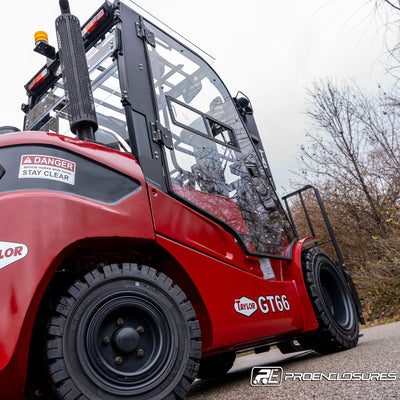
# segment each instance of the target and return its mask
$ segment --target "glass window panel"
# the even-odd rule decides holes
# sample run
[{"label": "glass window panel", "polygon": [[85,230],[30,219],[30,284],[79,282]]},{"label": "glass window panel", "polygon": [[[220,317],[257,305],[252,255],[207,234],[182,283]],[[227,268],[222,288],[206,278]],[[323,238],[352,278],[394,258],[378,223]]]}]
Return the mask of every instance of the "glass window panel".
[{"label": "glass window panel", "polygon": [[175,122],[196,130],[206,135],[208,134],[206,126],[202,115],[174,101],[170,100],[170,108],[172,116]]},{"label": "glass window panel", "polygon": [[174,150],[166,150],[169,177],[175,193],[227,223],[236,231],[250,251],[282,255],[293,236],[279,200],[269,181],[230,96],[222,82],[211,68],[199,57],[159,30],[154,25],[149,29],[156,34],[156,47],[148,46],[160,121],[172,134]]}]

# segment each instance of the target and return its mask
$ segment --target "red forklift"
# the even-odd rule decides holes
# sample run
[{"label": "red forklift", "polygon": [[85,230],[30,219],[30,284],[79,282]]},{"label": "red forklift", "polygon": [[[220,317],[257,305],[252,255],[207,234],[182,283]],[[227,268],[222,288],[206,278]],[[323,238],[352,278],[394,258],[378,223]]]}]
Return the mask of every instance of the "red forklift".
[{"label": "red forklift", "polygon": [[[184,399],[194,380],[226,374],[240,351],[253,350],[258,353],[276,345],[284,352],[311,349],[324,354],[356,347],[363,315],[354,285],[346,269],[319,195],[315,189],[336,252],[334,257],[323,251],[315,234],[299,239],[290,210],[285,210],[276,192],[249,99],[240,93],[233,99],[219,77],[198,52],[138,13],[125,2],[104,3],[83,26],[70,11],[68,1],[60,0],[61,15],[56,20],[58,51],[48,43],[45,33],[38,33],[35,50],[46,58],[45,66],[26,84],[28,100],[22,107],[25,115],[23,131],[6,125],[0,131],[0,399],[140,400]],[[294,193],[299,199],[307,188]]]}]

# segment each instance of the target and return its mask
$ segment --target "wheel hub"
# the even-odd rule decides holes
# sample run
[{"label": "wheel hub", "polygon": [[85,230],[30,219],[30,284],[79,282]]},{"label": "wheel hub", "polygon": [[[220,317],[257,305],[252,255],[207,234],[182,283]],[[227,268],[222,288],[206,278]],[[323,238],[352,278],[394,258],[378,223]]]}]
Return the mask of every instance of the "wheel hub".
[{"label": "wheel hub", "polygon": [[138,346],[140,339],[139,333],[134,329],[130,327],[124,327],[117,330],[114,334],[112,338],[112,342],[114,349],[118,352],[125,354],[129,354],[133,352]]},{"label": "wheel hub", "polygon": [[82,325],[79,336],[86,352],[81,351],[80,357],[86,360],[87,372],[96,384],[106,390],[121,391],[126,395],[133,395],[142,391],[145,386],[149,390],[157,386],[160,380],[172,367],[176,351],[175,340],[167,320],[161,308],[147,297],[128,293],[118,292],[118,297],[114,292],[93,307],[88,317],[86,326]]}]

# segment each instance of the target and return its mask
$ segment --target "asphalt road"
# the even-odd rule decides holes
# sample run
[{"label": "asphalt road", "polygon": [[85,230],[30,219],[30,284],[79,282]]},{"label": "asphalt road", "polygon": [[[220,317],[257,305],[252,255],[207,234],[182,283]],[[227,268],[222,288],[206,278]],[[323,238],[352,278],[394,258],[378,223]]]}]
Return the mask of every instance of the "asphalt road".
[{"label": "asphalt road", "polygon": [[[323,356],[310,351],[284,355],[277,349],[257,355],[253,354],[237,358],[232,369],[225,377],[218,379],[196,380],[188,397],[192,400],[264,400],[271,399],[275,400],[286,399],[295,400],[299,399],[322,400],[349,400],[360,399],[365,400],[400,399],[400,322],[368,328],[360,331],[362,335],[356,348],[339,353]],[[255,387],[250,385],[250,379],[252,368],[262,366],[283,367],[281,386]],[[325,379],[321,374],[325,374],[330,380]],[[278,382],[278,377],[271,382]],[[348,380],[351,378],[359,380]],[[277,371],[275,376],[279,375]]]}]

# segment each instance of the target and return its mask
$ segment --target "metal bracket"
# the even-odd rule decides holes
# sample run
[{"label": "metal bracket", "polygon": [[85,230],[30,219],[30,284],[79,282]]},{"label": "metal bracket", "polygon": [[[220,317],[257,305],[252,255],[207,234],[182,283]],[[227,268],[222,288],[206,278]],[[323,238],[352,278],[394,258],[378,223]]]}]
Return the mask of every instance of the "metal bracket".
[{"label": "metal bracket", "polygon": [[137,36],[145,41],[152,46],[155,47],[156,45],[154,33],[145,28],[142,18],[141,18],[139,22],[136,22],[136,28]]},{"label": "metal bracket", "polygon": [[166,147],[171,150],[173,150],[173,146],[172,135],[170,130],[163,127],[159,121],[154,122],[156,123],[151,123],[151,129],[153,141],[158,143],[162,143]]},{"label": "metal bracket", "polygon": [[39,41],[36,45],[34,49],[34,51],[46,57],[51,60],[55,60],[56,58],[56,51],[54,47],[43,41]]},{"label": "metal bracket", "polygon": [[127,90],[123,90],[121,96],[121,102],[124,107],[127,106],[131,106],[131,102],[130,104],[128,93]]}]

